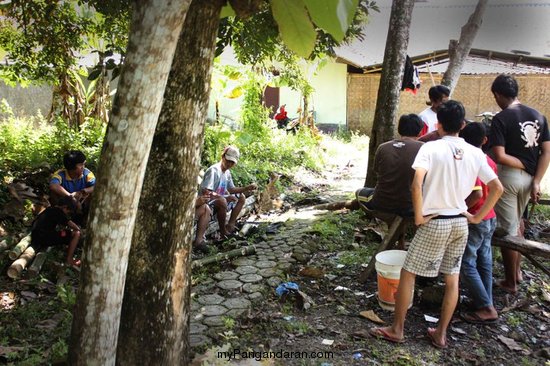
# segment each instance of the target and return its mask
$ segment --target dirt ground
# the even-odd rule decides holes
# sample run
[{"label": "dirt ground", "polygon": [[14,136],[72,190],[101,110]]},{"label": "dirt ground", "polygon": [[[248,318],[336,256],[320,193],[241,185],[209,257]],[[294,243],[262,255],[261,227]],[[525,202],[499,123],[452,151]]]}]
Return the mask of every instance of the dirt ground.
[{"label": "dirt ground", "polygon": [[[494,288],[495,305],[500,315],[498,322],[490,325],[472,325],[461,320],[459,312],[467,310],[467,294],[463,292],[449,331],[449,348],[441,350],[432,347],[425,330],[436,325],[429,320],[439,317],[441,290],[439,281],[417,283],[413,305],[407,316],[405,343],[395,344],[372,338],[366,331],[378,324],[359,315],[370,310],[386,324],[392,320],[392,312],[381,309],[376,298],[377,285],[374,275],[365,284],[358,283],[357,277],[377,246],[380,239],[377,232],[383,231],[384,226],[367,220],[358,212],[344,211],[319,213],[312,224],[322,230],[302,232],[300,239],[312,255],[293,264],[284,280],[297,283],[311,305],[306,311],[297,296],[279,297],[271,288],[264,291],[261,298],[243,315],[228,322],[213,339],[214,345],[193,349],[197,356],[207,354],[205,365],[228,364],[227,360],[216,356],[218,351],[248,351],[248,357],[232,362],[241,365],[514,365],[550,365],[550,279],[529,263],[524,262],[524,280],[515,296]],[[0,364],[23,365],[64,364],[72,317],[70,312],[74,304],[79,272],[56,264],[64,260],[61,252],[52,252],[39,278],[14,281],[6,276],[6,260],[0,267]],[[296,175],[297,185],[286,193],[286,207],[304,209],[321,201],[335,201],[350,198],[350,193],[364,184],[366,150],[347,143],[326,147],[338,152],[320,175],[304,173]],[[541,208],[534,214],[539,230],[545,227],[550,210]],[[208,267],[201,275],[206,277],[229,268],[229,262]],[[349,237],[341,230],[329,229],[328,221],[344,227],[355,227]],[[502,268],[497,250],[495,256],[495,278],[501,278]],[[290,221],[284,225],[290,229],[295,222]],[[302,270],[309,268],[308,277]],[[550,261],[546,260],[544,264],[549,267]]]}]

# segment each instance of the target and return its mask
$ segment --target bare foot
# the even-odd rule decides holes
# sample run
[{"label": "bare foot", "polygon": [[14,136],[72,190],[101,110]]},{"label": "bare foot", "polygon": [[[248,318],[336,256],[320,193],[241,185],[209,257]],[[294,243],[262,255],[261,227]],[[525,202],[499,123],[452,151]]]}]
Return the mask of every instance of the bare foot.
[{"label": "bare foot", "polygon": [[369,330],[369,334],[374,337],[384,339],[391,342],[396,343],[401,343],[405,340],[404,339],[402,334],[397,334],[393,331],[391,327],[386,327],[382,328],[372,328]]},{"label": "bare foot", "polygon": [[234,225],[236,224],[227,224],[225,228],[226,234],[226,235],[231,234],[234,232],[236,226]]},{"label": "bare foot", "polygon": [[433,346],[440,349],[444,349],[448,347],[446,337],[439,334],[438,333],[436,328],[428,328],[427,332],[428,336],[430,339]]},{"label": "bare foot", "polygon": [[69,259],[68,261],[67,259],[67,264],[73,266],[80,267],[81,263],[81,261],[79,260]]},{"label": "bare foot", "polygon": [[517,289],[515,284],[512,285],[508,284],[505,280],[501,280],[496,282],[496,285],[505,291],[512,294],[516,294],[517,293]]},{"label": "bare foot", "polygon": [[523,282],[523,275],[521,269],[518,269],[518,271],[516,277],[516,284],[518,284],[522,282]]}]

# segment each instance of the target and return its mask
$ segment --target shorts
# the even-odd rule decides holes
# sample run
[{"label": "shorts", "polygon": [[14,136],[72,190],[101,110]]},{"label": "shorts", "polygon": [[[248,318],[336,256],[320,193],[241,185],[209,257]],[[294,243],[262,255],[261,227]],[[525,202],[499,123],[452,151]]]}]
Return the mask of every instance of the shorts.
[{"label": "shorts", "polygon": [[31,236],[31,241],[33,249],[37,252],[51,246],[60,246],[69,245],[71,238],[71,230],[65,230],[63,231],[57,231],[49,233],[38,233],[34,232]]},{"label": "shorts", "polygon": [[468,238],[468,223],[465,217],[442,219],[433,218],[427,223],[419,227],[409,247],[403,268],[408,271],[417,275],[428,277],[436,277],[440,272],[451,275],[460,273],[461,262]]},{"label": "shorts", "polygon": [[[214,201],[216,200],[212,200],[208,202],[208,204],[211,210],[211,220],[214,220],[216,216],[215,217],[215,212],[216,210],[214,205]],[[238,200],[237,201],[227,203],[227,207],[226,211],[229,212],[235,207],[238,202]],[[239,199],[239,198],[241,194],[239,193],[233,195],[238,199]]]},{"label": "shorts", "polygon": [[532,186],[533,177],[522,169],[513,168],[501,165],[498,165],[498,176],[504,188],[504,192],[496,204],[494,208],[497,218],[497,228],[495,232],[497,236],[511,235],[518,236],[519,223],[523,213],[529,202]]}]

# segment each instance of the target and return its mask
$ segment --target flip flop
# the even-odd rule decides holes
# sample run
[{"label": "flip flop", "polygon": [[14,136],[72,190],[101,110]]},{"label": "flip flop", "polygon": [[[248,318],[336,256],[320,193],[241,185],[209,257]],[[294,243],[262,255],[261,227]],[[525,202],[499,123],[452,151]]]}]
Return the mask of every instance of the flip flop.
[{"label": "flip flop", "polygon": [[498,318],[490,319],[484,319],[480,317],[477,313],[473,312],[468,312],[464,313],[461,313],[460,316],[463,320],[469,323],[474,324],[493,324],[497,322]]},{"label": "flip flop", "polygon": [[427,333],[428,336],[433,346],[439,349],[446,349],[448,346],[446,341],[444,344],[441,344],[437,343],[435,339],[433,334],[435,331],[435,329],[433,328],[428,328]]},{"label": "flip flop", "polygon": [[403,343],[404,341],[403,337],[402,339],[394,337],[387,332],[387,331],[382,328],[372,328],[368,331],[370,335],[376,338],[383,339],[393,343]]}]

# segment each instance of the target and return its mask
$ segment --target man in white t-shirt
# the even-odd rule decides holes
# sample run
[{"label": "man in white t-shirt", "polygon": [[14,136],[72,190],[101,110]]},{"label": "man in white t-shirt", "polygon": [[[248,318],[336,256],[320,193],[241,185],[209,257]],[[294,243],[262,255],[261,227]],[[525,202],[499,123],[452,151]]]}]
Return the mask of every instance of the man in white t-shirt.
[{"label": "man in white t-shirt", "polygon": [[450,90],[445,86],[441,85],[437,85],[431,87],[428,92],[430,100],[429,107],[420,113],[419,116],[423,121],[425,123],[425,127],[422,132],[421,136],[437,131],[437,125],[438,121],[437,116],[437,112],[439,108],[442,104],[448,100],[450,94]]},{"label": "man in white t-shirt", "polygon": [[[396,296],[395,315],[392,325],[388,327],[370,329],[370,335],[398,343],[404,340],[404,324],[407,310],[411,300],[416,276],[436,277],[440,271],[444,275],[446,288],[439,322],[437,328],[428,328],[428,335],[433,346],[440,348],[447,348],[446,332],[458,300],[458,286],[461,261],[468,237],[468,223],[478,224],[494,205],[502,193],[503,188],[495,173],[490,167],[482,151],[466,143],[458,134],[462,126],[465,114],[464,108],[460,102],[448,101],[441,106],[437,115],[443,135],[442,139],[425,144],[420,149],[412,166],[416,170],[412,186],[412,197],[416,224],[418,229],[410,246],[404,263]],[[465,200],[475,185],[477,176],[489,187],[489,194],[484,204],[475,215],[468,214]]]},{"label": "man in white t-shirt", "polygon": [[[218,221],[221,240],[234,232],[238,216],[244,205],[245,201],[244,193],[251,191],[257,188],[255,183],[244,187],[236,187],[233,182],[230,170],[236,165],[240,156],[239,150],[233,146],[227,146],[223,151],[221,161],[209,167],[205,173],[200,189],[202,195],[209,194],[211,199],[209,203]],[[232,211],[229,220],[226,225],[227,211]]]}]

